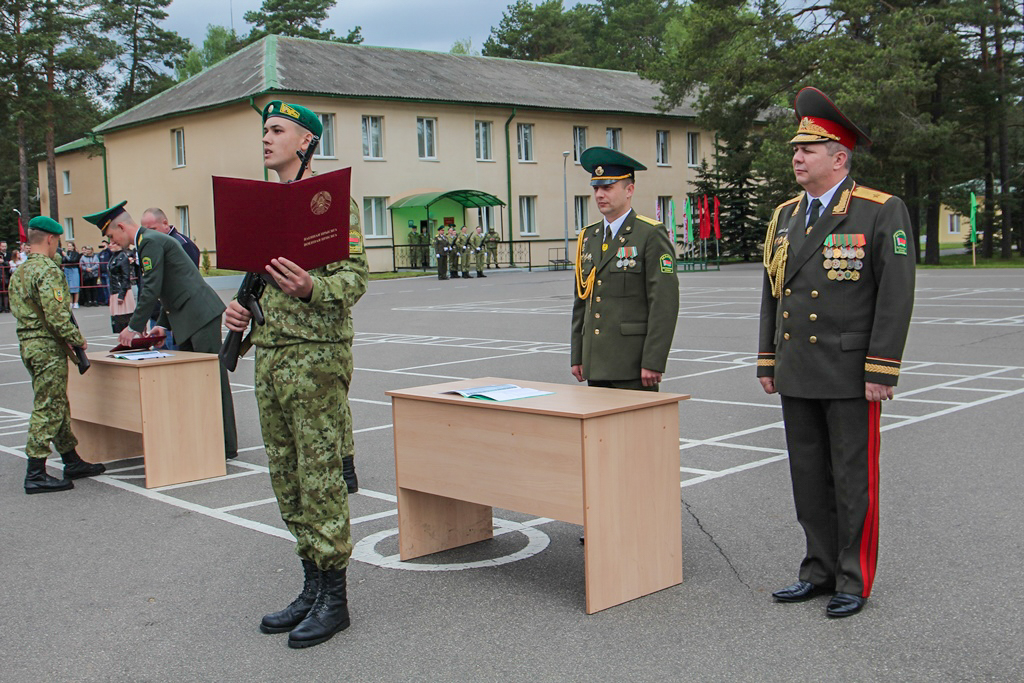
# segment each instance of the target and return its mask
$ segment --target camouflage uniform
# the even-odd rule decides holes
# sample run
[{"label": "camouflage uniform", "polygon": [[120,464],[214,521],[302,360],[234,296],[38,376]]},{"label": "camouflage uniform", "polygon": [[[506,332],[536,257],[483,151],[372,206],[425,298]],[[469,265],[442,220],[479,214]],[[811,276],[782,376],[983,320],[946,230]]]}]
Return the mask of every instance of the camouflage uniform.
[{"label": "camouflage uniform", "polygon": [[355,332],[350,310],[366,290],[368,275],[357,211],[353,202],[349,259],[309,271],[314,283],[309,303],[287,295],[272,286],[267,288],[261,300],[267,324],[255,327],[252,339],[255,346],[255,390],[272,482],[282,517],[297,540],[296,552],[301,558],[313,561],[320,570],[335,570],[347,567],[352,548],[347,491],[342,472],[342,457],[355,454],[348,394],[353,367],[351,343]]},{"label": "camouflage uniform", "polygon": [[72,321],[70,310],[70,291],[65,277],[54,261],[42,254],[31,254],[11,278],[10,299],[12,312],[16,318],[21,357],[31,379],[34,393],[33,411],[30,418],[26,454],[29,458],[45,459],[51,454],[49,443],[53,443],[59,453],[68,453],[76,449],[78,443],[71,430],[70,421],[70,408],[67,396],[68,366],[66,354],[28,302],[33,300],[45,316],[45,322],[68,343],[81,347],[85,341],[81,333]]},{"label": "camouflage uniform", "polygon": [[483,245],[484,239],[482,234],[475,232],[470,235],[470,242],[472,253],[475,259],[475,266],[478,273],[482,273],[484,265],[484,260]]},{"label": "camouflage uniform", "polygon": [[459,259],[459,265],[464,277],[468,275],[470,260],[470,235],[464,232],[460,232],[457,237],[456,242],[460,256]]},{"label": "camouflage uniform", "polygon": [[497,255],[498,245],[501,241],[500,237],[492,227],[487,232],[484,237],[486,252],[486,259],[487,267],[490,267],[492,260],[496,268],[498,266],[498,260]]}]

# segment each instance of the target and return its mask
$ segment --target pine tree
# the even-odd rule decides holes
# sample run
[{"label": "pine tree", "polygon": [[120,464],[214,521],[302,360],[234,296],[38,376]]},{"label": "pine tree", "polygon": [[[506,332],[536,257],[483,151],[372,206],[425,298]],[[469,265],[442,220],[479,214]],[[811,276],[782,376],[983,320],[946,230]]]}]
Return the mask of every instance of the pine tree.
[{"label": "pine tree", "polygon": [[325,29],[320,28],[327,19],[329,10],[335,6],[335,0],[264,0],[258,11],[247,11],[243,17],[245,21],[254,26],[247,39],[250,43],[269,35],[277,35],[308,38],[354,44],[362,43],[361,26],[356,26],[343,38],[336,37],[333,29]]}]

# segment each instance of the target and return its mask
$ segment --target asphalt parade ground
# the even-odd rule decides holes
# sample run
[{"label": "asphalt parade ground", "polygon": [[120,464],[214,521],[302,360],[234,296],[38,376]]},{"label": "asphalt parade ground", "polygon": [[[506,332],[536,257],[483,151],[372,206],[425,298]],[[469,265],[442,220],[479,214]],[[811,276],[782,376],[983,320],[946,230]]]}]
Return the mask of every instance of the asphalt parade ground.
[{"label": "asphalt parade ground", "polygon": [[[485,376],[576,384],[569,371],[569,329],[573,288],[571,271],[487,271],[487,279],[440,281],[433,277],[373,282],[355,309],[355,370],[351,391],[360,491],[350,498],[355,549],[348,575],[352,626],[320,647],[290,651],[284,635],[263,635],[257,628],[261,615],[287,605],[300,588],[301,570],[270,487],[253,390],[251,354],[232,376],[240,451],[223,478],[146,490],[139,458],[110,464],[106,475],[77,481],[71,492],[32,496],[23,494],[24,450],[32,396],[10,313],[0,314],[0,606],[5,622],[0,640],[1,681],[1010,681],[1024,672],[1024,604],[1018,592],[1024,559],[1024,270],[923,270],[896,400],[883,405],[880,548],[875,587],[863,613],[843,621],[825,618],[825,597],[794,605],[773,604],[769,593],[794,581],[804,545],[792,502],[778,397],[764,395],[755,377],[761,269],[752,265],[680,275],[681,309],[663,390],[693,395],[680,405],[680,467],[684,582],[677,586],[592,615],[584,613],[583,549],[578,526],[495,509],[495,539],[406,563],[398,560],[392,416],[386,390]],[[76,310],[94,356],[114,345],[106,308]],[[108,410],[118,410],[118,396],[109,396]]]}]

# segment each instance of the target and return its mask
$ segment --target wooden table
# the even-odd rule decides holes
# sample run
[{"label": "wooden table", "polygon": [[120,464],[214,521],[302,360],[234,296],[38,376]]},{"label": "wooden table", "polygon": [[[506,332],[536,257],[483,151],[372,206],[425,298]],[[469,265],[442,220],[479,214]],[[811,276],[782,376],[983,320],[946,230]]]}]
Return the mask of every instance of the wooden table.
[{"label": "wooden table", "polygon": [[68,396],[70,401],[72,430],[79,441],[78,452],[88,462],[106,462],[140,456],[144,456],[146,487],[150,488],[226,475],[218,357],[214,354],[173,351],[169,357],[143,360],[115,359],[99,353],[90,356],[91,368],[82,376],[74,365],[69,368]]},{"label": "wooden table", "polygon": [[[492,538],[492,506],[583,525],[585,532],[586,613],[593,613],[682,582],[678,403],[689,395],[607,389],[488,377],[385,392],[392,397],[397,484],[400,558],[405,560]],[[506,383],[555,392],[549,395],[501,403],[465,398],[442,391]]]}]

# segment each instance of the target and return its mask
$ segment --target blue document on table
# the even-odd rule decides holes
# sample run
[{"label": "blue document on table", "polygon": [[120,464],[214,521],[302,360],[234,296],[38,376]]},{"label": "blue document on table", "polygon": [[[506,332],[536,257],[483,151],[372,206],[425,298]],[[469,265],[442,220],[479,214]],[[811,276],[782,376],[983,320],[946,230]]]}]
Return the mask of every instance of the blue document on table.
[{"label": "blue document on table", "polygon": [[553,394],[553,392],[521,387],[513,384],[504,384],[502,385],[493,385],[445,391],[444,394],[456,394],[468,398],[473,398],[482,400],[505,401]]}]

